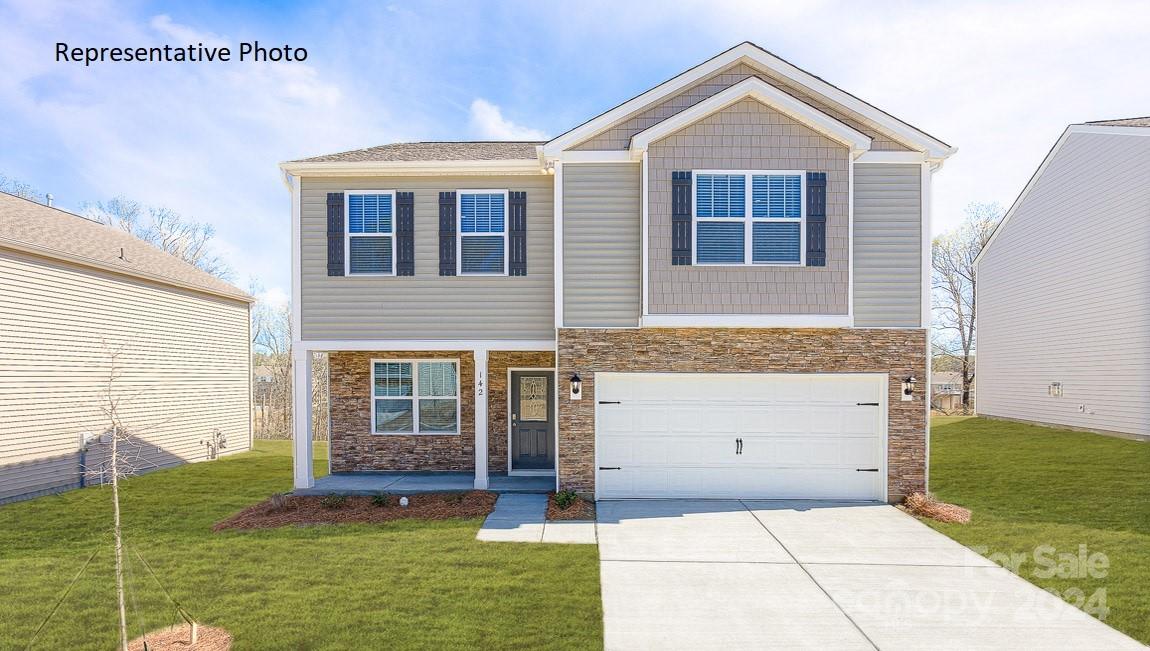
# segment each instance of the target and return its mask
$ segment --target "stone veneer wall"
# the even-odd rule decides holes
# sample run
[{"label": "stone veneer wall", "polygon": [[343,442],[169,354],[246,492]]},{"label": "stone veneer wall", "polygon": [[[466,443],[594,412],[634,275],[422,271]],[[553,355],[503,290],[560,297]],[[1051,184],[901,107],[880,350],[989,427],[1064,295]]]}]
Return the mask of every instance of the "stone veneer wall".
[{"label": "stone veneer wall", "polygon": [[558,378],[578,372],[583,382],[583,400],[573,402],[565,391],[559,394],[559,487],[585,493],[594,492],[595,372],[878,372],[891,374],[888,389],[888,497],[893,503],[911,492],[924,490],[926,479],[926,385],[921,380],[912,402],[900,401],[901,379],[909,374],[926,379],[927,333],[922,329],[861,329],[646,328],[640,329],[560,329],[558,337]]},{"label": "stone veneer wall", "polygon": [[507,351],[489,351],[488,356],[488,467],[490,473],[504,473],[508,471],[508,399],[509,384],[508,368],[555,368],[555,354],[549,351],[533,352]]},{"label": "stone veneer wall", "polygon": [[[333,352],[329,354],[330,372],[331,468],[333,472],[384,470],[419,470],[474,471],[474,400],[474,357],[471,351],[440,351],[410,352],[359,351],[353,352]],[[461,432],[457,435],[387,435],[371,433],[371,404],[370,391],[372,359],[459,359]]]}]

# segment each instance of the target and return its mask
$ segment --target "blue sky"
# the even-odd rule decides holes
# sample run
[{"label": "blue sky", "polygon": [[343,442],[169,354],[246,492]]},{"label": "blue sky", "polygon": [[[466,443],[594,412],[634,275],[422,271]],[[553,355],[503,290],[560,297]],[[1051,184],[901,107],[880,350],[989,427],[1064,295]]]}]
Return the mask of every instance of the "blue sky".
[{"label": "blue sky", "polygon": [[[286,297],[290,287],[289,199],[275,165],[283,160],[404,140],[532,138],[557,134],[743,40],[750,40],[961,149],[935,178],[935,232],[954,226],[970,201],[996,201],[1008,206],[1067,123],[1150,114],[1145,62],[1150,60],[1150,4],[1127,2],[1055,3],[1045,1],[936,3],[884,2],[596,2],[311,2],[305,3],[0,1],[0,171],[55,195],[58,206],[76,210],[83,201],[123,195],[169,208],[216,226],[217,248],[236,270],[240,286],[257,279],[273,299]],[[310,55],[305,64],[103,64],[90,67],[53,61],[56,41],[85,46],[239,43],[249,41],[305,47]]]}]

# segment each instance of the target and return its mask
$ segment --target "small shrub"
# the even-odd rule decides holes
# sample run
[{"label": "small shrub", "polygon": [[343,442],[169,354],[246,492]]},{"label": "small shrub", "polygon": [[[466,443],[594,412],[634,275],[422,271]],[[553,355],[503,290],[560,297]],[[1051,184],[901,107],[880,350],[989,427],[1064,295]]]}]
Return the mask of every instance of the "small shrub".
[{"label": "small shrub", "polygon": [[285,511],[288,506],[288,496],[282,493],[277,493],[272,495],[269,500],[268,511],[270,512],[277,513]]},{"label": "small shrub", "polygon": [[450,504],[457,505],[462,503],[465,497],[464,493],[460,493],[456,492],[447,494],[444,499],[445,503]]},{"label": "small shrub", "polygon": [[330,509],[337,509],[342,508],[347,505],[348,500],[347,496],[333,493],[325,496],[321,499],[320,503],[322,507]]},{"label": "small shrub", "polygon": [[387,507],[392,505],[394,501],[394,497],[389,494],[380,492],[372,496],[371,501],[372,505],[378,507]]},{"label": "small shrub", "polygon": [[565,510],[575,504],[579,500],[577,493],[571,490],[564,490],[555,494],[554,499],[555,503],[560,510]]}]

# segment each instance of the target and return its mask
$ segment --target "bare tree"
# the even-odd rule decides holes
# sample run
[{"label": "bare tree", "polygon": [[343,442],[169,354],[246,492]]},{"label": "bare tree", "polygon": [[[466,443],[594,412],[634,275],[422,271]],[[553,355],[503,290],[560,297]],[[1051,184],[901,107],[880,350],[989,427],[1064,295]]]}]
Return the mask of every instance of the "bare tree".
[{"label": "bare tree", "polygon": [[[253,367],[265,369],[269,376],[257,384],[256,393],[258,419],[255,425],[257,438],[286,439],[292,436],[292,389],[293,385],[291,311],[290,305],[273,305],[258,300],[252,311]],[[313,361],[313,436],[315,440],[326,440],[328,433],[328,358],[326,354],[315,354]],[[248,292],[259,297],[262,288],[252,283]]]},{"label": "bare tree", "polygon": [[932,346],[942,354],[957,359],[962,381],[962,402],[964,414],[970,412],[970,391],[975,375],[972,357],[975,351],[976,287],[974,261],[985,245],[1002,216],[1002,208],[996,203],[971,203],[966,207],[964,221],[956,228],[934,239],[932,251],[932,302],[936,335]]},{"label": "bare tree", "polygon": [[222,258],[212,251],[210,244],[215,234],[214,228],[209,224],[188,219],[167,208],[148,206],[124,197],[116,197],[107,201],[83,204],[82,210],[87,217],[127,232],[213,275],[226,280],[232,277],[232,271]]},{"label": "bare tree", "polygon": [[4,192],[19,197],[40,203],[44,203],[46,197],[30,184],[21,181],[0,173],[0,192]]}]

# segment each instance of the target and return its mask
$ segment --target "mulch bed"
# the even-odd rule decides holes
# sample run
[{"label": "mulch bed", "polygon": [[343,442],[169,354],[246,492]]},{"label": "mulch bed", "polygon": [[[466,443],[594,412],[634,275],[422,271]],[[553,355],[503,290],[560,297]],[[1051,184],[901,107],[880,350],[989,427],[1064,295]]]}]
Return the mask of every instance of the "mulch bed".
[{"label": "mulch bed", "polygon": [[555,501],[555,493],[549,495],[548,507],[546,514],[547,520],[554,520],[558,521],[567,520],[595,520],[596,514],[594,502],[580,497],[566,509],[559,508]]},{"label": "mulch bed", "polygon": [[248,508],[233,516],[214,525],[213,530],[270,528],[297,525],[364,523],[379,523],[401,519],[417,519],[434,520],[454,518],[483,518],[493,510],[497,494],[485,491],[471,491],[464,493],[433,493],[410,495],[408,507],[399,506],[399,496],[389,495],[384,505],[376,504],[377,498],[369,496],[349,496],[342,500],[326,496],[277,496]]},{"label": "mulch bed", "polygon": [[959,506],[938,501],[932,496],[921,493],[914,493],[906,497],[901,507],[908,512],[914,515],[935,520],[940,522],[966,524],[970,522],[971,516],[971,510]]},{"label": "mulch bed", "polygon": [[195,645],[190,644],[190,627],[186,625],[179,625],[153,632],[131,641],[129,645],[129,651],[145,651],[144,643],[146,639],[148,651],[165,651],[169,650],[192,651],[230,651],[232,643],[232,637],[228,632],[222,629],[202,625],[198,627],[197,640]]}]

